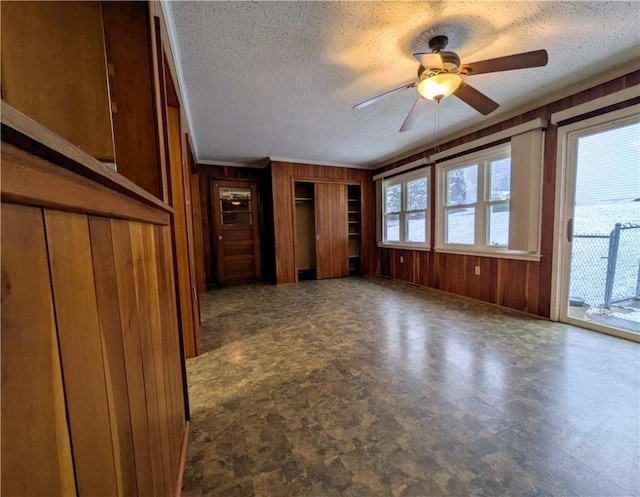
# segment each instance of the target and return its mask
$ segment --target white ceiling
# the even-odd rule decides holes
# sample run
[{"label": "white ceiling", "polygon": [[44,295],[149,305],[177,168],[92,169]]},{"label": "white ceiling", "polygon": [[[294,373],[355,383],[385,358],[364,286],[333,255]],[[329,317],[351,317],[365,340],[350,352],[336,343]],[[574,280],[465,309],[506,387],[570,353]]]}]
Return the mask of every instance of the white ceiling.
[{"label": "white ceiling", "polygon": [[[442,137],[542,99],[547,101],[561,90],[628,64],[637,65],[640,45],[640,2],[553,1],[543,2],[505,1],[433,2],[309,2],[176,1],[165,4],[182,89],[198,160],[211,163],[264,164],[267,158],[312,163],[373,167],[418,150]],[[411,53],[428,50],[428,38],[439,33],[450,37],[447,49],[458,53],[464,63],[544,48],[549,52],[549,64],[545,67],[467,77],[467,82],[501,104],[499,109],[485,118],[454,96],[430,105],[414,129],[404,133],[397,132],[418,95],[413,88],[355,112],[351,106],[387,90],[415,80],[418,64]]]}]

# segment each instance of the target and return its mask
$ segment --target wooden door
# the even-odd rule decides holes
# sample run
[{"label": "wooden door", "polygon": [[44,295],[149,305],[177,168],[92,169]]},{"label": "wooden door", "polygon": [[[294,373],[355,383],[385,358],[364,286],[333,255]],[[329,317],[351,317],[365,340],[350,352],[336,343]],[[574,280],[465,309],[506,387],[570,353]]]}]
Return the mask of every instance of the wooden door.
[{"label": "wooden door", "polygon": [[241,181],[211,181],[212,215],[214,230],[214,237],[213,244],[217,269],[217,279],[219,284],[257,281],[260,277],[260,259],[257,204],[256,191],[256,183]]},{"label": "wooden door", "polygon": [[347,202],[347,185],[343,184],[323,183],[316,183],[315,188],[316,223],[316,267],[317,279],[348,276],[348,225]]}]

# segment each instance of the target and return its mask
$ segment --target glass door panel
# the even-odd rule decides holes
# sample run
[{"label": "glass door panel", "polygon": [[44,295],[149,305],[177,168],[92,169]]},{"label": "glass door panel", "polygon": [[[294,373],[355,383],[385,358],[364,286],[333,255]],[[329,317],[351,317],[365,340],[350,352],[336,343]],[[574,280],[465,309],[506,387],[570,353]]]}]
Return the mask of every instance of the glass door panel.
[{"label": "glass door panel", "polygon": [[567,224],[567,238],[565,245],[569,258],[564,270],[565,276],[561,317],[566,321],[598,329],[603,328],[636,335],[640,333],[640,123],[636,120],[605,124],[570,135],[568,140],[569,160],[567,166],[568,177],[566,194],[567,206],[565,217]]}]

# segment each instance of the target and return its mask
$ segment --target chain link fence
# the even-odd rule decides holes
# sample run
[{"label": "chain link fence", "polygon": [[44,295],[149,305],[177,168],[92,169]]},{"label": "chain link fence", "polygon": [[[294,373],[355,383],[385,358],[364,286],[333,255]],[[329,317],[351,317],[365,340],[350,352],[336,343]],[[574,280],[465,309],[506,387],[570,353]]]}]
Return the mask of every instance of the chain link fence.
[{"label": "chain link fence", "polygon": [[635,298],[640,298],[640,225],[631,224],[625,225],[618,223],[609,234],[573,234],[572,246],[570,292],[571,297],[579,298],[592,307],[603,307],[608,309],[612,303]]}]

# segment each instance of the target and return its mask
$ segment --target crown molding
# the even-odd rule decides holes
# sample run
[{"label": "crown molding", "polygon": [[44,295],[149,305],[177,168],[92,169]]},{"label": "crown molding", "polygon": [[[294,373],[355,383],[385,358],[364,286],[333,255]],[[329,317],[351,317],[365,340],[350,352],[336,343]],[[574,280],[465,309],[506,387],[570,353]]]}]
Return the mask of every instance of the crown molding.
[{"label": "crown molding", "polygon": [[248,161],[244,162],[238,161],[213,160],[209,159],[201,159],[197,160],[197,164],[201,165],[231,167],[251,168],[258,169],[262,169],[269,165],[271,161],[269,158],[265,158],[252,161]]},{"label": "crown molding", "polygon": [[182,110],[186,118],[189,131],[189,138],[193,153],[198,164],[199,153],[197,141],[195,137],[195,128],[191,112],[191,108],[188,95],[181,62],[182,58],[172,13],[169,0],[160,0],[160,4],[166,29],[168,34],[168,42],[176,73],[178,90],[182,99]]},{"label": "crown molding", "polygon": [[319,166],[336,167],[358,169],[371,170],[379,166],[371,166],[352,164],[328,163],[323,162],[319,161],[314,161],[291,158],[277,157],[271,156],[270,158],[271,162],[279,162],[294,163]]}]

